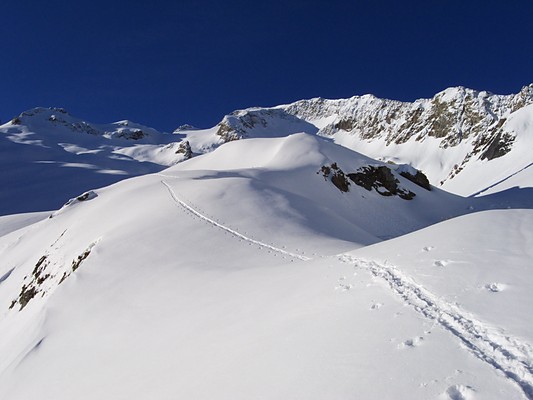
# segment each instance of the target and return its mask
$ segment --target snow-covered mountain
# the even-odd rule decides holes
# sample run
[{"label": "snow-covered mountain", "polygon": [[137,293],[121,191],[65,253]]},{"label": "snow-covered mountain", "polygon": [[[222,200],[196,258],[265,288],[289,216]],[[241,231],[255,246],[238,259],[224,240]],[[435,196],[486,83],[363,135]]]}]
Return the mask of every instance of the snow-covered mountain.
[{"label": "snow-covered mountain", "polygon": [[256,108],[233,112],[209,130],[183,125],[170,135],[127,121],[101,125],[85,122],[59,109],[32,109],[0,127],[0,162],[2,166],[0,206],[0,215],[0,399],[349,399],[533,399],[533,325],[531,321],[533,272],[533,181],[530,151],[533,138],[532,85],[516,96],[500,96],[458,88],[409,104],[365,96],[342,100],[313,99],[268,109]]},{"label": "snow-covered mountain", "polygon": [[333,139],[337,143],[377,159],[399,163],[408,163],[421,170],[428,176],[432,184],[465,196],[478,193],[498,184],[501,189],[512,187],[501,183],[516,175],[530,174],[531,158],[530,151],[533,146],[532,122],[533,118],[533,84],[523,88],[518,94],[504,96],[460,87],[447,89],[437,94],[431,99],[421,99],[411,103],[382,99],[371,95],[357,96],[348,99],[332,100],[317,98],[271,108],[253,108],[236,111],[224,118],[218,126],[217,135],[226,141],[249,137],[261,137],[271,135],[283,135],[304,131]]},{"label": "snow-covered mountain", "polygon": [[10,172],[0,174],[0,184],[3,189],[0,193],[0,215],[23,212],[55,209],[63,204],[65,200],[89,189],[107,185],[129,177],[159,171],[188,157],[186,145],[176,135],[162,134],[151,128],[128,121],[121,121],[110,124],[93,124],[72,116],[62,109],[54,108],[36,108],[25,112],[0,127],[0,169]]},{"label": "snow-covered mountain", "polygon": [[338,100],[312,99],[270,108],[253,108],[236,111],[224,117],[220,123],[210,129],[198,129],[189,125],[182,125],[172,134],[162,134],[153,129],[126,120],[105,125],[86,122],[70,115],[62,109],[37,108],[25,112],[0,128],[0,166],[11,173],[0,176],[0,184],[8,189],[0,194],[0,215],[12,213],[53,209],[61,205],[64,200],[87,190],[116,182],[127,177],[158,171],[196,155],[212,151],[226,142],[242,138],[281,137],[300,132],[315,134],[376,159],[397,164],[408,164],[424,172],[431,184],[463,196],[497,192],[509,188],[527,186],[532,177],[530,151],[533,145],[533,84],[523,88],[518,94],[502,96],[459,87],[447,89],[430,99],[423,99],[410,103],[381,99],[368,95]]}]

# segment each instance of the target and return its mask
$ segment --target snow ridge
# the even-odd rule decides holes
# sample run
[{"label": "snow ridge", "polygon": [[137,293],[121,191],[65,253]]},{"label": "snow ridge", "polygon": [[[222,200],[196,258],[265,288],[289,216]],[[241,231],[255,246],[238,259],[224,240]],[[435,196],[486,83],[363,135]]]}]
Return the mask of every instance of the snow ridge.
[{"label": "snow ridge", "polygon": [[[172,198],[177,204],[201,219],[212,225],[217,227],[225,231],[242,240],[265,248],[272,251],[294,258],[304,261],[310,260],[310,258],[284,250],[267,244],[248,237],[228,227],[217,222],[201,213],[179,198],[173,188],[165,181],[161,179],[161,182],[168,190]],[[161,176],[166,176],[168,175],[157,174]]]},{"label": "snow ridge", "polygon": [[374,276],[384,279],[392,290],[424,317],[433,320],[446,330],[456,336],[471,353],[503,373],[520,387],[528,399],[533,399],[533,349],[530,345],[508,335],[493,327],[488,326],[482,322],[477,320],[458,307],[439,298],[415,282],[392,265],[386,265],[353,257],[347,254],[342,254],[339,259],[344,262],[353,263],[355,267],[365,269]]}]

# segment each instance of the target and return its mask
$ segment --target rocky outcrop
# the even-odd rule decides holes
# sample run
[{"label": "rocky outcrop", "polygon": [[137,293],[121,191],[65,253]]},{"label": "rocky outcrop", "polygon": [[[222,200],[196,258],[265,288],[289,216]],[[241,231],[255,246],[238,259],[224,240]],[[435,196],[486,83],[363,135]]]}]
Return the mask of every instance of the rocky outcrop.
[{"label": "rocky outcrop", "polygon": [[25,111],[11,121],[12,125],[25,125],[31,129],[35,126],[41,129],[43,122],[48,123],[55,128],[66,129],[71,132],[87,134],[95,136],[102,136],[109,139],[120,139],[137,141],[152,136],[156,136],[160,133],[151,128],[143,126],[127,120],[120,121],[110,124],[105,125],[89,123],[72,116],[65,109],[50,107],[51,108],[38,107]]},{"label": "rocky outcrop", "polygon": [[53,218],[61,214],[73,206],[81,202],[85,202],[93,199],[99,196],[98,195],[97,193],[91,190],[91,191],[86,192],[81,195],[74,198],[69,199],[59,210],[53,212],[49,217],[49,219]]},{"label": "rocky outcrop", "polygon": [[224,117],[224,118],[218,125],[217,135],[221,137],[224,142],[228,142],[246,137],[247,132],[259,126],[263,127],[267,127],[267,121],[265,117],[271,116],[277,114],[271,110],[260,111],[254,110],[247,110],[243,112],[236,111]]},{"label": "rocky outcrop", "polygon": [[251,137],[275,137],[286,136],[293,133],[307,132],[308,133],[317,133],[318,129],[313,124],[285,111],[283,107],[275,108],[258,108],[242,110],[238,110],[224,117],[222,121],[217,126],[217,135],[225,142]]},{"label": "rocky outcrop", "polygon": [[[54,113],[49,116],[48,121],[56,125],[61,125],[67,127],[71,130],[75,132],[84,133],[92,135],[99,135],[103,134],[99,130],[95,128],[90,124],[84,121],[73,121],[69,118],[69,114],[63,109],[55,108],[50,108]],[[21,114],[23,116],[28,116],[30,117],[42,113],[46,112],[46,110],[38,109],[27,111]]]},{"label": "rocky outcrop", "polygon": [[175,152],[175,154],[183,154],[184,160],[189,160],[192,156],[192,152],[191,147],[189,141],[185,140],[181,142],[180,141],[178,148]]},{"label": "rocky outcrop", "polygon": [[97,193],[91,190],[91,191],[86,192],[81,195],[69,200],[65,205],[65,206],[69,206],[79,202],[82,202],[94,199],[94,198],[98,197]]},{"label": "rocky outcrop", "polygon": [[348,178],[353,182],[369,191],[373,189],[382,196],[392,196],[396,195],[405,200],[412,200],[416,194],[400,186],[399,180],[395,178],[391,170],[385,166],[369,166],[371,165],[360,168],[357,172],[353,173],[347,174]]},{"label": "rocky outcrop", "polygon": [[514,140],[514,136],[500,131],[492,139],[485,148],[483,152],[480,157],[482,159],[491,160],[502,156],[506,154],[511,150]]},{"label": "rocky outcrop", "polygon": [[333,184],[342,192],[348,192],[350,183],[346,177],[343,171],[338,167],[336,163],[333,163],[329,166],[322,166],[320,171],[326,181],[330,179]]},{"label": "rocky outcrop", "polygon": [[[43,297],[50,295],[67,278],[78,269],[81,265],[89,256],[92,250],[98,241],[94,241],[84,251],[73,259],[70,265],[64,262],[65,255],[59,254],[54,254],[49,251],[42,255],[36,263],[32,273],[24,277],[20,292],[16,299],[11,302],[9,309],[13,309],[17,305],[19,305],[19,311],[23,310],[36,296]],[[56,243],[62,239],[66,231],[65,230],[55,242]]]},{"label": "rocky outcrop", "polygon": [[177,133],[185,131],[189,131],[198,130],[199,128],[189,124],[183,124],[174,130],[174,133]]},{"label": "rocky outcrop", "polygon": [[330,180],[341,192],[348,192],[351,182],[369,191],[374,190],[382,196],[397,196],[405,200],[410,200],[414,198],[416,194],[400,186],[400,182],[389,168],[385,166],[372,166],[370,165],[359,168],[356,172],[346,174],[340,169],[336,163],[333,163],[329,166],[323,165],[318,173],[321,173],[326,181]]},{"label": "rocky outcrop", "polygon": [[139,140],[147,136],[146,133],[139,129],[131,129],[133,130],[127,129],[120,129],[116,135],[117,138],[123,138],[129,140]]},{"label": "rocky outcrop", "polygon": [[423,188],[431,192],[431,186],[429,181],[426,175],[419,170],[414,168],[409,165],[399,165],[395,171],[405,178]]}]

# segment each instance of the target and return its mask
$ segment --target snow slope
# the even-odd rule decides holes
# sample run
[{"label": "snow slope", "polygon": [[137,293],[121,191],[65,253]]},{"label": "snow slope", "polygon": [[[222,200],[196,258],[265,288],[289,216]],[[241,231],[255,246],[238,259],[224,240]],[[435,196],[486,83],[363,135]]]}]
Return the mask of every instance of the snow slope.
[{"label": "snow slope", "polygon": [[362,249],[346,255],[346,260],[354,264],[356,269],[362,268],[372,273],[418,312],[452,334],[475,356],[487,362],[521,387],[528,398],[533,397],[533,327],[531,323],[531,310],[533,306],[532,286],[533,232],[533,211],[529,209],[487,211],[457,218],[391,241]]},{"label": "snow slope", "polygon": [[528,105],[511,114],[503,125],[502,130],[514,138],[513,146],[515,150],[500,157],[492,160],[469,165],[468,173],[459,175],[445,187],[446,189],[452,191],[457,188],[466,187],[479,187],[479,183],[480,177],[485,175],[490,177],[492,184],[485,187],[478,191],[475,195],[494,193],[515,187],[522,188],[532,187],[533,183],[532,174],[533,158],[531,154],[531,149],[533,149],[533,105]]},{"label": "snow slope", "polygon": [[[526,314],[532,298],[528,291],[532,210],[505,209],[531,203],[531,197],[497,195],[466,199],[435,189],[428,191],[392,172],[401,185],[417,194],[412,200],[378,194],[353,184],[344,193],[317,171],[335,162],[346,174],[364,165],[384,165],[308,133],[284,137],[235,141],[158,173],[132,178],[75,198],[48,218],[26,226],[20,216],[20,228],[0,237],[0,398],[107,399],[145,398],[246,399],[327,399],[531,398],[531,324]],[[456,332],[442,322],[455,315],[461,323]],[[399,236],[444,220],[439,224],[405,236]],[[483,261],[491,248],[492,267]],[[475,344],[468,346],[469,335],[477,335]],[[426,289],[416,291],[422,278]],[[497,266],[513,262],[509,270]],[[492,344],[503,345],[490,354]],[[492,207],[500,210],[471,213]],[[499,231],[503,220],[512,222]],[[500,309],[490,315],[489,305]],[[477,299],[487,300],[487,306],[478,304]],[[0,218],[0,228],[10,221]],[[390,241],[380,241],[385,237],[399,237]]]},{"label": "snow slope", "polygon": [[33,224],[48,217],[50,213],[48,212],[38,212],[34,213],[30,213],[16,214],[4,216],[0,216],[0,237],[8,234],[12,232]]}]

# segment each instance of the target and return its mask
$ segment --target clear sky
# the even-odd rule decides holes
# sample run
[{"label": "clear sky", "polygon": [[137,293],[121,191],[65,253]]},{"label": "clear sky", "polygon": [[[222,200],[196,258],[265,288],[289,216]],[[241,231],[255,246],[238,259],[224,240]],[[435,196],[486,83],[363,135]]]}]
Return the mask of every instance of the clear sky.
[{"label": "clear sky", "polygon": [[149,1],[18,0],[3,2],[0,29],[0,117],[3,122],[25,110],[37,106],[64,107],[72,114],[92,122],[110,122],[126,118],[168,132],[185,122],[204,128],[216,124],[224,115],[238,108],[275,105],[313,97],[338,98],[369,93],[382,97],[408,101],[431,96],[447,87],[460,85],[505,94],[516,92],[523,86],[533,82],[533,0],[444,0],[260,1],[153,0]]}]

